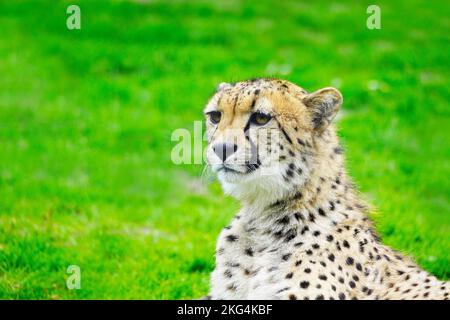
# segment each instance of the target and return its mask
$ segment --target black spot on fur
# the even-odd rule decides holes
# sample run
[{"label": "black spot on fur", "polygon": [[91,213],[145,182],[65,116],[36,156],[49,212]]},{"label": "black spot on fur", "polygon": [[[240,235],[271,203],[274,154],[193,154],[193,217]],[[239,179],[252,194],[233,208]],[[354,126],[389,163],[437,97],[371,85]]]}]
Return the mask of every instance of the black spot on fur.
[{"label": "black spot on fur", "polygon": [[296,237],[297,233],[296,229],[293,228],[291,229],[286,232],[285,239],[285,240],[283,241],[288,242],[292,240]]},{"label": "black spot on fur", "polygon": [[304,289],[308,288],[310,284],[308,281],[301,281],[300,283],[300,287]]},{"label": "black spot on fur", "polygon": [[238,236],[230,234],[231,235],[226,236],[226,240],[230,242],[236,242],[234,241],[238,240]]},{"label": "black spot on fur", "polygon": [[343,152],[343,151],[342,147],[338,146],[333,149],[334,153],[338,154],[342,154]]},{"label": "black spot on fur", "polygon": [[232,274],[230,270],[227,269],[224,273],[224,276],[228,278],[232,278]]},{"label": "black spot on fur", "polygon": [[302,193],[301,192],[297,192],[294,196],[293,198],[294,200],[298,200],[302,198]]},{"label": "black spot on fur", "polygon": [[287,215],[281,218],[276,221],[279,224],[284,224],[284,225],[289,223],[290,220],[288,216]]},{"label": "black spot on fur", "polygon": [[308,230],[309,232],[309,227],[308,226],[304,226],[301,231],[301,235],[304,235]]},{"label": "black spot on fur", "polygon": [[282,257],[283,260],[286,261],[291,257],[291,255],[289,252],[288,254],[284,254]]},{"label": "black spot on fur", "polygon": [[335,207],[334,202],[330,201],[329,203],[330,205],[330,209],[329,207],[330,211],[334,211],[335,209]]},{"label": "black spot on fur", "polygon": [[248,248],[245,250],[245,254],[249,256],[253,256],[254,252],[252,248]]}]

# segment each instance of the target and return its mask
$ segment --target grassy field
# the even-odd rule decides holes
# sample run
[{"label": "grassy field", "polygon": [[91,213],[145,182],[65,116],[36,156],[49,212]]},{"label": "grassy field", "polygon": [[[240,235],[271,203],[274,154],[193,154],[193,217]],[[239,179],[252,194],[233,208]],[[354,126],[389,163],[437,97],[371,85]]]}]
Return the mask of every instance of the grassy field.
[{"label": "grassy field", "polygon": [[[195,298],[208,293],[209,272],[213,269],[216,236],[239,207],[234,200],[224,197],[217,182],[202,178],[202,165],[173,165],[169,155],[174,145],[170,138],[175,128],[193,129],[193,121],[202,119],[202,108],[218,82],[266,76],[282,77],[299,83],[309,91],[333,84],[343,92],[345,102],[338,125],[348,159],[348,168],[363,193],[377,209],[373,216],[384,241],[395,248],[414,256],[423,267],[441,278],[450,279],[450,190],[449,27],[450,8],[439,1],[376,1],[382,11],[382,30],[367,30],[366,23],[368,1],[290,1],[256,2],[235,0],[211,1],[0,1],[0,299],[87,299],[164,299]],[[73,2],[81,7],[82,29],[70,31],[66,28],[66,7]],[[66,289],[66,269],[70,264],[81,267],[81,290]]]}]

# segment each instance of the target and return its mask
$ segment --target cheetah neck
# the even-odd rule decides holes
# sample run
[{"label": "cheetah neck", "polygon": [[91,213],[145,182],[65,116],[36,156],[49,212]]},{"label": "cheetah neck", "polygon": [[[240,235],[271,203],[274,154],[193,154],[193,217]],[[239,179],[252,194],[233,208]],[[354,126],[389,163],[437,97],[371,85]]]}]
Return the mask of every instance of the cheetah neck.
[{"label": "cheetah neck", "polygon": [[[354,221],[363,222],[370,227],[366,213],[368,209],[367,205],[361,200],[351,180],[345,171],[343,154],[333,130],[313,142],[316,151],[315,156],[306,160],[313,166],[310,171],[309,179],[299,187],[292,190],[287,195],[268,205],[261,207],[265,199],[256,199],[255,201],[242,203],[242,213],[252,219],[262,218],[270,224],[283,218],[286,213],[291,214],[296,218],[290,222],[306,226],[317,225],[323,228],[327,227],[332,228],[344,221]],[[294,180],[293,185],[297,185]]]}]

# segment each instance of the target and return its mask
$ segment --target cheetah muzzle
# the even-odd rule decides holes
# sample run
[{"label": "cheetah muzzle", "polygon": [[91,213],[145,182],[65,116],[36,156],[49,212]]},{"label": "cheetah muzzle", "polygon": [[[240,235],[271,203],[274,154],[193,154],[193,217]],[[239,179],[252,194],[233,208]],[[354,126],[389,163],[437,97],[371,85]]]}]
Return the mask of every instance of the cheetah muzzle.
[{"label": "cheetah muzzle", "polygon": [[448,299],[450,288],[449,283],[440,281],[417,266],[413,261],[381,243],[368,217],[369,208],[360,198],[345,170],[343,153],[332,122],[343,101],[341,93],[333,88],[326,88],[310,93],[290,82],[276,79],[257,79],[231,84],[222,83],[204,109],[209,144],[206,153],[208,163],[216,173],[224,191],[241,202],[241,210],[219,235],[216,251],[216,267],[211,276],[210,298],[217,299]]}]

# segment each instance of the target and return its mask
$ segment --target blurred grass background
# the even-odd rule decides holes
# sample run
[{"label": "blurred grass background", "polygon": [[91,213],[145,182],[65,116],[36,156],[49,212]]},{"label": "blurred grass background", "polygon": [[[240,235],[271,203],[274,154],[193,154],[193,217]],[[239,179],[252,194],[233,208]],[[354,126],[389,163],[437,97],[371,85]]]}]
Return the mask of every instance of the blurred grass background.
[{"label": "blurred grass background", "polygon": [[[0,298],[42,299],[116,298],[159,299],[197,298],[208,292],[209,274],[213,267],[215,242],[219,232],[239,207],[236,202],[223,196],[217,182],[205,183],[201,180],[202,165],[174,165],[170,159],[172,131],[177,128],[193,129],[193,121],[202,119],[202,109],[217,83],[266,76],[282,77],[298,83],[310,91],[333,84],[343,92],[345,102],[339,123],[340,134],[347,151],[349,172],[377,210],[373,217],[386,243],[413,256],[427,270],[442,278],[450,278],[450,176],[449,43],[450,7],[439,1],[259,1],[224,0],[220,1],[24,1],[0,1]],[[66,27],[66,7],[73,3],[80,5],[82,30],[69,31]],[[382,14],[382,30],[366,29],[366,7],[371,4],[380,5]],[[81,267],[81,290],[66,290],[66,267],[72,263]]]}]

